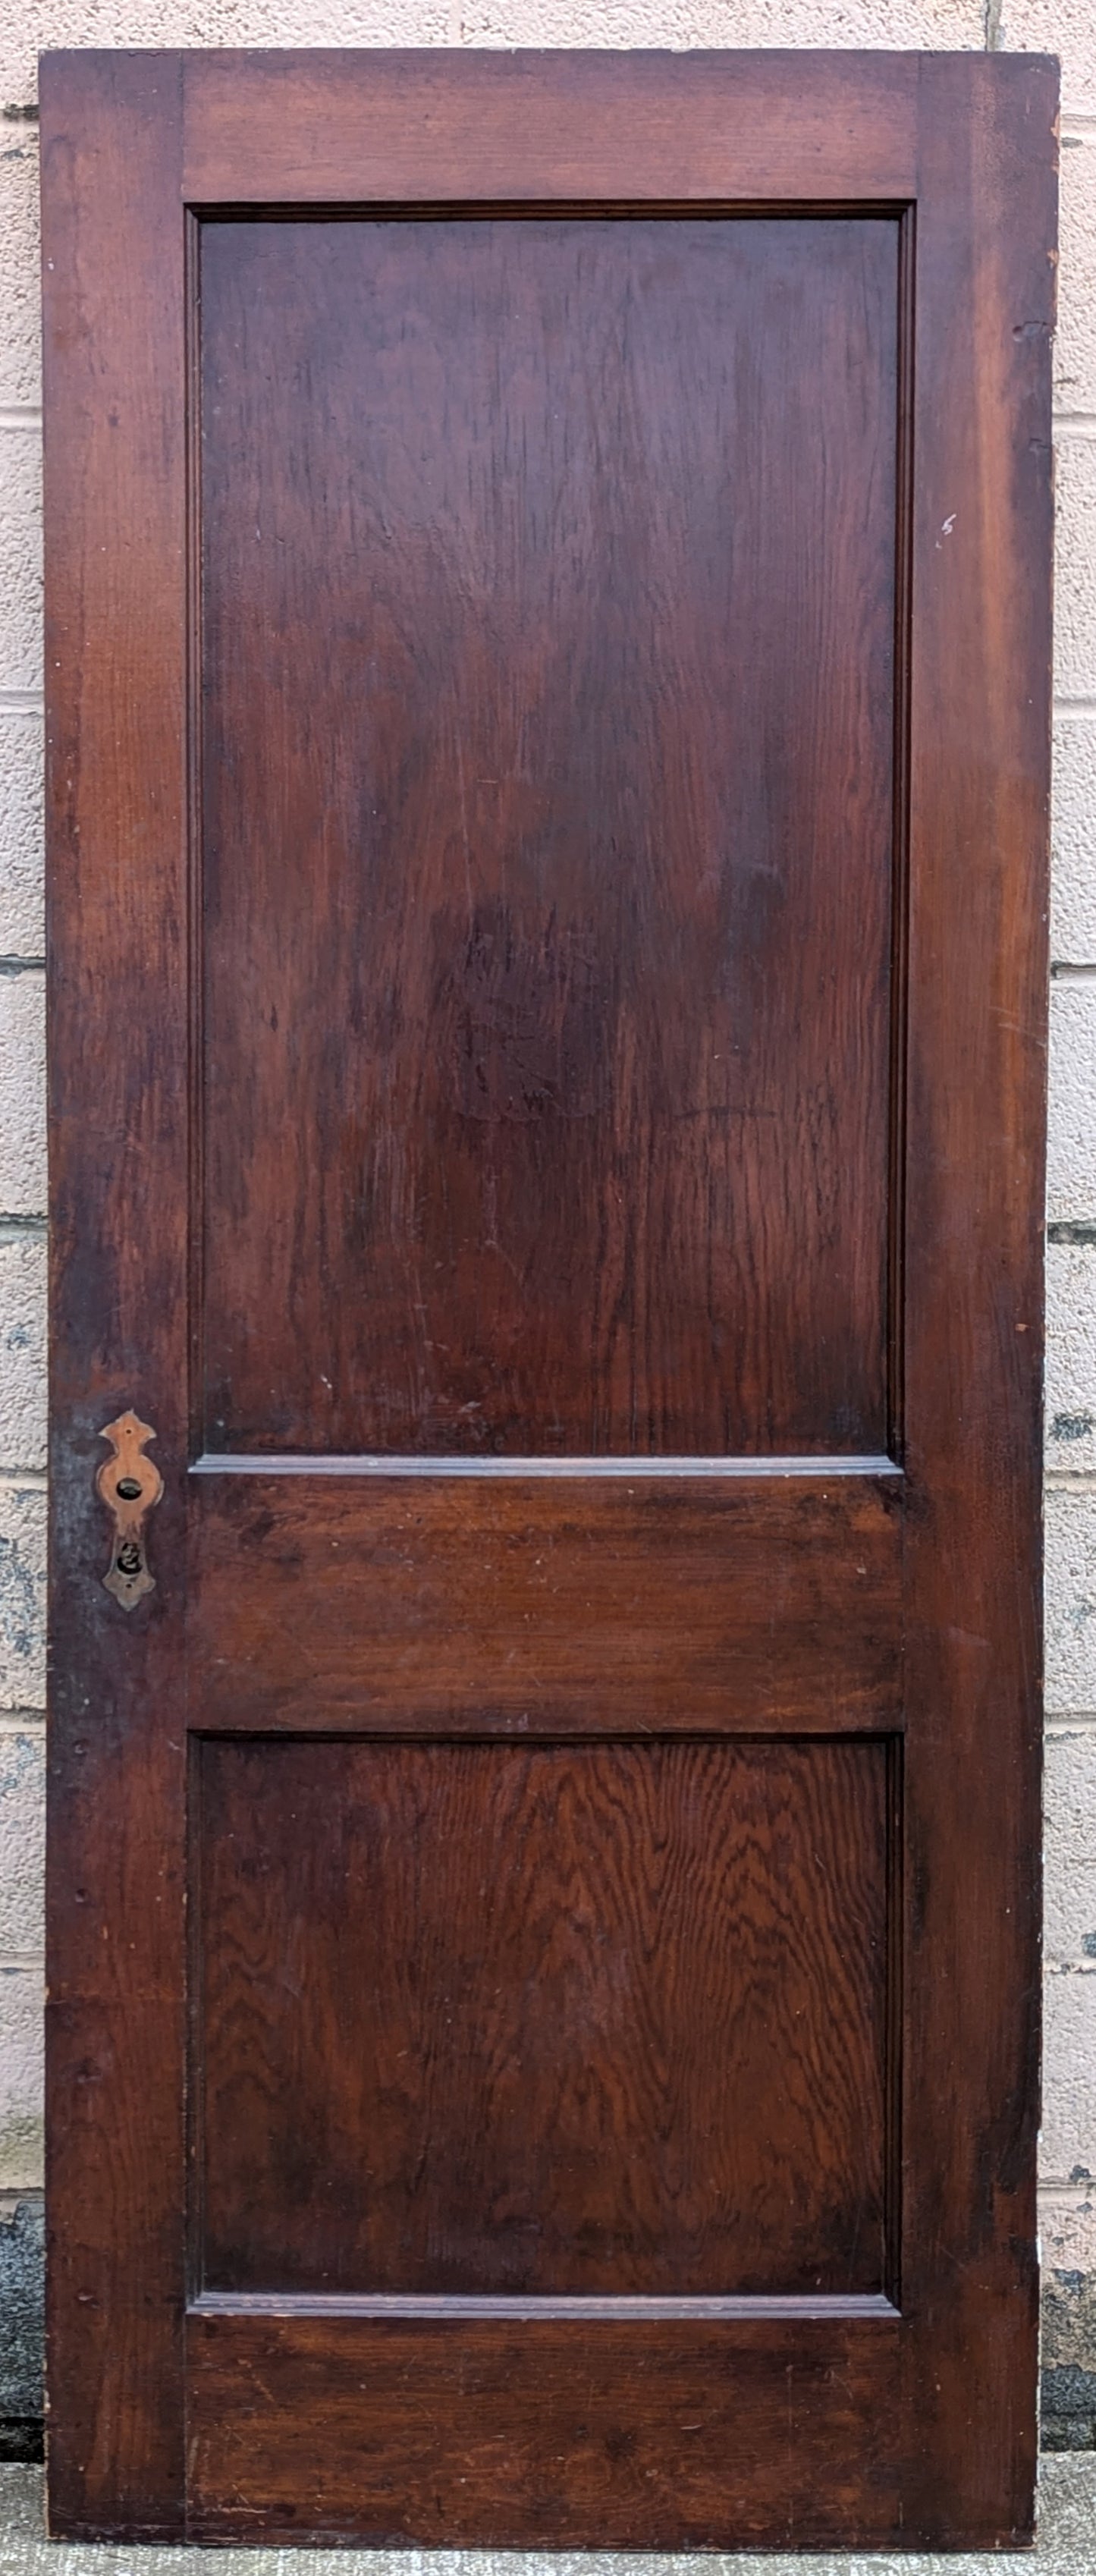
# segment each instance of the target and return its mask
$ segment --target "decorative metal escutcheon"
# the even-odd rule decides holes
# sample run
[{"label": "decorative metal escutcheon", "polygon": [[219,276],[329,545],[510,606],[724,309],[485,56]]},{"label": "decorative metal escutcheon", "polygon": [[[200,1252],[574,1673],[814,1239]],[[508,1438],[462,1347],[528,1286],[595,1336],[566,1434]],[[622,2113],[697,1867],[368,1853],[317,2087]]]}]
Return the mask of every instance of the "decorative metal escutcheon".
[{"label": "decorative metal escutcheon", "polygon": [[147,1443],[157,1437],[154,1430],[129,1410],[104,1429],[100,1436],[111,1444],[114,1454],[97,1470],[96,1490],[113,1517],[114,1531],[109,1570],[102,1581],[124,1611],[132,1609],[156,1584],[148,1569],[143,1532],[146,1514],[157,1504],[163,1492],[163,1479],[156,1465],[143,1454]]}]

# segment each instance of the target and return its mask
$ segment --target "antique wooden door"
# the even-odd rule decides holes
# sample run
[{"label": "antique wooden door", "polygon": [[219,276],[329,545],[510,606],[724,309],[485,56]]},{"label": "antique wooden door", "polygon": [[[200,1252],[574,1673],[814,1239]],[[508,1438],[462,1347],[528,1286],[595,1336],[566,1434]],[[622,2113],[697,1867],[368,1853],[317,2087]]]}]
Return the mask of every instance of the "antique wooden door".
[{"label": "antique wooden door", "polygon": [[54,1279],[50,2062],[50,2508],[55,2532],[541,2545],[994,2544],[1030,2534],[1034,2472],[1039,1345],[1055,72],[1036,58],[365,54],[53,55],[44,66]]}]

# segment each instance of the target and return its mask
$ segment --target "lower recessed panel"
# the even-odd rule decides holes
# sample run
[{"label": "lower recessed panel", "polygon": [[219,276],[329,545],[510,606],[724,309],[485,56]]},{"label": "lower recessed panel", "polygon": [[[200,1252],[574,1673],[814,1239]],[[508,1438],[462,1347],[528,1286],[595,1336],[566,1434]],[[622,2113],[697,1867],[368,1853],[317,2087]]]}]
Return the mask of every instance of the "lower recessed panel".
[{"label": "lower recessed panel", "polygon": [[199,1998],[204,2064],[199,2120],[205,2288],[470,2294],[870,2293],[885,2287],[888,1934],[888,1749],[882,1740],[600,1742],[585,1744],[206,1738],[198,1747]]}]

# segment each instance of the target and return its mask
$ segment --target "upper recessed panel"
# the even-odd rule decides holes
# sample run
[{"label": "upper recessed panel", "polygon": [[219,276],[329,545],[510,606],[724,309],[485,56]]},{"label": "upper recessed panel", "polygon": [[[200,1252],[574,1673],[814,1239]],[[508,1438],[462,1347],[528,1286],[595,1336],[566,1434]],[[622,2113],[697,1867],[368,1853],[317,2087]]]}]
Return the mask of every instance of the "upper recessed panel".
[{"label": "upper recessed panel", "polygon": [[512,1454],[880,1451],[885,1445],[895,558],[897,227],[887,219],[223,222],[203,227],[201,274],[202,743],[205,1440],[214,1449]]}]

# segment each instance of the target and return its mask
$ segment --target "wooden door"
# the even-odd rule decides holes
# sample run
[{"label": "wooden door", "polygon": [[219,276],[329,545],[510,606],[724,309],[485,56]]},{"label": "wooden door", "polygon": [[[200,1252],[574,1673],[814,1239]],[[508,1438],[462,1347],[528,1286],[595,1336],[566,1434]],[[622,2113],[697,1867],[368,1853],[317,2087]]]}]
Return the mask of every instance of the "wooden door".
[{"label": "wooden door", "polygon": [[995,2544],[1030,2535],[1035,2445],[1040,1248],[1048,672],[1054,69],[1030,57],[57,54],[45,62],[54,1339],[49,2508],[57,2533],[588,2546]]}]

